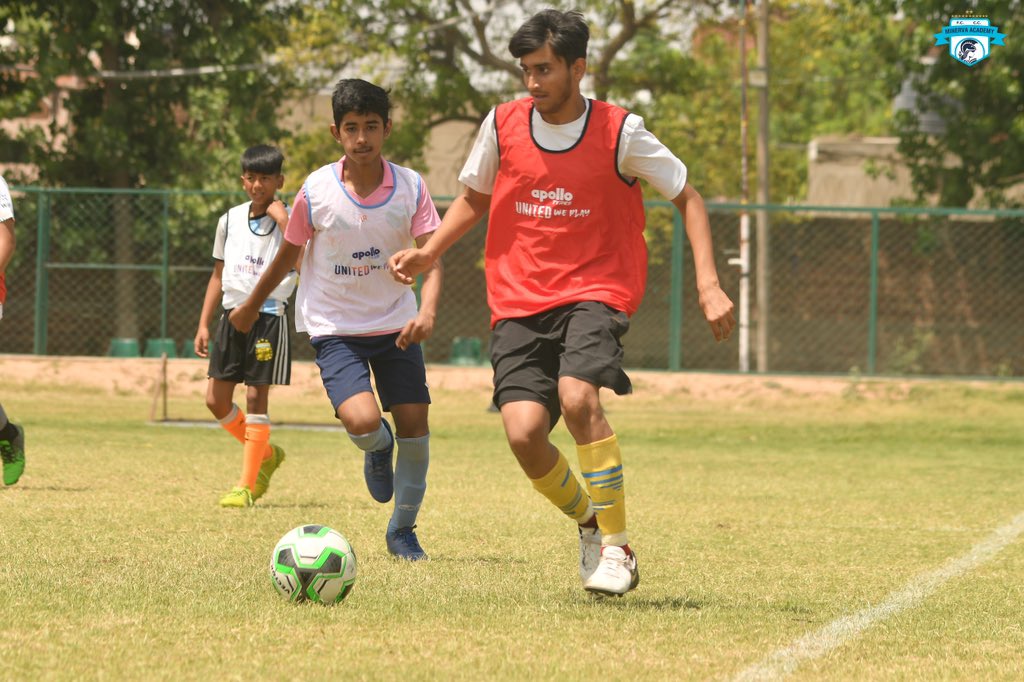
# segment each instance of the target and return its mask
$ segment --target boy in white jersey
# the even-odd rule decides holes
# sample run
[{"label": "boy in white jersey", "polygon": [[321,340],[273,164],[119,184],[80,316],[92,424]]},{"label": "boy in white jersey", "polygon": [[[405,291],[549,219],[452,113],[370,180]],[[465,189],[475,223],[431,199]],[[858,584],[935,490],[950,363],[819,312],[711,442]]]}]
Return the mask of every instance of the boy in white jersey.
[{"label": "boy in white jersey", "polygon": [[[2,462],[4,485],[13,485],[18,481],[24,469],[25,460],[24,449],[24,431],[22,427],[9,421],[3,407],[0,405],[0,458]],[[14,230],[15,221],[12,201],[6,181],[0,175],[0,319],[2,319],[3,307],[6,296],[6,286],[5,277],[6,269],[14,253],[16,242]]]},{"label": "boy in white jersey", "polygon": [[[295,287],[297,256],[293,255],[287,274],[258,311],[256,324],[246,333],[238,333],[227,321],[227,314],[246,299],[267,266],[277,255],[288,219],[287,206],[274,196],[283,184],[283,156],[278,148],[267,145],[258,145],[245,150],[241,159],[243,187],[250,200],[234,207],[219,218],[213,252],[214,270],[210,278],[194,342],[195,353],[200,357],[209,357],[209,377],[206,404],[223,427],[243,444],[243,467],[238,483],[219,500],[220,507],[248,508],[267,491],[271,476],[285,458],[284,450],[269,442],[270,422],[268,414],[269,387],[273,384],[286,385],[290,382],[291,356],[286,315],[287,301]],[[234,390],[239,383],[247,384],[247,415],[233,401]],[[219,302],[225,308],[212,343],[208,323]]]},{"label": "boy in white jersey", "polygon": [[[383,504],[394,498],[394,509],[385,534],[387,549],[394,556],[413,561],[427,558],[413,529],[425,493],[429,454],[428,408],[430,400],[420,342],[432,334],[443,274],[439,262],[424,272],[419,310],[413,290],[393,280],[385,267],[391,255],[413,244],[424,246],[441,221],[425,184],[417,172],[384,160],[381,147],[391,131],[390,102],[386,90],[360,79],[339,80],[332,95],[332,136],[344,149],[344,157],[311,173],[298,194],[279,253],[245,303],[232,310],[229,320],[241,332],[249,329],[261,304],[287,272],[302,244],[307,246],[296,301],[296,327],[310,335],[326,392],[351,441],[364,452],[364,476],[372,497]],[[395,430],[382,417],[369,379],[372,368],[382,409],[393,414]],[[392,455],[397,443],[397,458],[393,468]]]}]

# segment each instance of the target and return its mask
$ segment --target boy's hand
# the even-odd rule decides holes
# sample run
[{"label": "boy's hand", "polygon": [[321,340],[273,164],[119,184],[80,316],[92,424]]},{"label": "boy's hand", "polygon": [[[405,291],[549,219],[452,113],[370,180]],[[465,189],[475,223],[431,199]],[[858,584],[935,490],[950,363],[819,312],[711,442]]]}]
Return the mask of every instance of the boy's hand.
[{"label": "boy's hand", "polygon": [[236,330],[242,333],[248,333],[252,328],[259,316],[259,309],[252,308],[245,303],[243,303],[231,311],[229,315],[229,321]]},{"label": "boy's hand", "polygon": [[194,340],[194,350],[197,356],[201,358],[207,358],[208,356],[209,331],[208,327],[201,327],[198,330]]},{"label": "boy's hand", "polygon": [[733,314],[733,303],[720,287],[716,285],[707,287],[699,292],[699,303],[716,341],[727,340],[736,324]]},{"label": "boy's hand", "polygon": [[423,273],[433,265],[434,260],[420,248],[400,250],[392,255],[388,262],[388,269],[394,279],[400,283],[410,285],[414,283],[416,275]]},{"label": "boy's hand", "polygon": [[267,208],[267,214],[282,228],[287,225],[288,219],[287,210],[283,202],[279,199],[275,199]]},{"label": "boy's hand", "polygon": [[402,350],[407,350],[411,344],[418,343],[428,338],[432,333],[434,325],[434,318],[430,316],[426,316],[421,314],[407,323],[399,334],[396,340],[395,345]]}]

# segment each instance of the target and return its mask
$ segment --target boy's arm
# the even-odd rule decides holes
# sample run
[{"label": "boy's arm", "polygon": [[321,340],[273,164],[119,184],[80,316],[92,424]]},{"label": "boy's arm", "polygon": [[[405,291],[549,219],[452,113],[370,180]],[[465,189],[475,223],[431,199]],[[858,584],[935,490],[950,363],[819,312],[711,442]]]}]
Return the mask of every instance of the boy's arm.
[{"label": "boy's arm", "polygon": [[693,253],[699,299],[699,303],[716,341],[727,340],[736,323],[733,314],[733,303],[721,288],[715,263],[709,219],[703,199],[695,189],[687,183],[681,192],[672,201],[683,216],[686,231]]},{"label": "boy's arm", "polygon": [[277,224],[282,233],[286,228],[289,217],[287,209],[281,199],[275,199],[267,208],[267,215],[273,219]]},{"label": "boy's arm", "polygon": [[15,220],[13,217],[0,222],[0,275],[4,274],[8,265],[12,259],[16,244],[16,239],[14,230]]},{"label": "boy's arm", "polygon": [[444,252],[480,220],[490,207],[491,195],[478,192],[466,186],[462,194],[454,200],[444,216],[439,227],[423,247],[402,250],[396,253],[389,259],[388,266],[393,278],[402,283],[412,285],[415,281],[415,277],[431,268]]},{"label": "boy's arm", "polygon": [[229,321],[239,332],[247,333],[258,318],[260,308],[269,296],[284,278],[294,267],[302,247],[283,239],[276,256],[269,266],[264,272],[246,301],[234,309],[229,316]]},{"label": "boy's arm", "polygon": [[208,324],[222,296],[222,275],[224,265],[223,261],[217,260],[209,280],[194,341],[194,349],[197,356],[201,358],[208,358],[208,346],[210,335]]},{"label": "boy's arm", "polygon": [[[430,337],[433,331],[443,279],[443,268],[442,261],[438,257],[424,274],[422,286],[420,293],[420,304],[417,316],[406,324],[396,340],[396,346],[403,350],[407,349],[410,344],[418,343]],[[416,246],[421,250],[430,240],[436,232],[422,235],[416,238]]]}]

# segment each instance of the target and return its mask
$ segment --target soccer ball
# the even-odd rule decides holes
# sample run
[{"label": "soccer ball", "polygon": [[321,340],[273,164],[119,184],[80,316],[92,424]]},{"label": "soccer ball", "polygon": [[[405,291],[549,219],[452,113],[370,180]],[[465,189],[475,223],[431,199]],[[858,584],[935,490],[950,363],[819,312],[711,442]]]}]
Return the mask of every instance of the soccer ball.
[{"label": "soccer ball", "polygon": [[357,567],[355,554],[350,544],[342,534],[326,526],[318,525],[305,525],[294,528],[284,535],[274,548],[270,564],[271,578],[278,593],[292,602],[310,601],[328,605],[342,602],[350,592],[356,579]]}]

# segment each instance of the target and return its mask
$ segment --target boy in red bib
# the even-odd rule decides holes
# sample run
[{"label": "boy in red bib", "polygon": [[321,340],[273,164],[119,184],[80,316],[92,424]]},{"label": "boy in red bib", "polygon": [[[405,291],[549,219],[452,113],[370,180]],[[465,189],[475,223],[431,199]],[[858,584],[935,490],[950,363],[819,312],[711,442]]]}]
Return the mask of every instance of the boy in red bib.
[{"label": "boy in red bib", "polygon": [[[427,245],[397,253],[388,261],[394,277],[408,285],[489,211],[485,261],[488,299],[492,314],[491,360],[494,371],[494,403],[499,407],[510,446],[533,486],[579,526],[581,578],[585,589],[596,594],[623,595],[639,582],[636,557],[627,537],[622,460],[617,438],[605,417],[598,394],[602,386],[621,394],[632,392],[629,379],[622,369],[622,340],[646,286],[647,251],[643,236],[645,217],[639,177],[670,199],[683,215],[694,256],[700,305],[717,341],[727,338],[735,324],[732,303],[719,285],[707,215],[701,196],[686,181],[686,166],[644,127],[642,118],[613,105],[583,98],[579,85],[585,73],[589,30],[580,13],[545,10],[533,16],[512,37],[508,50],[519,60],[529,97],[497,106],[485,119],[459,179],[466,186]],[[548,435],[562,415],[576,443],[584,487]]]}]

